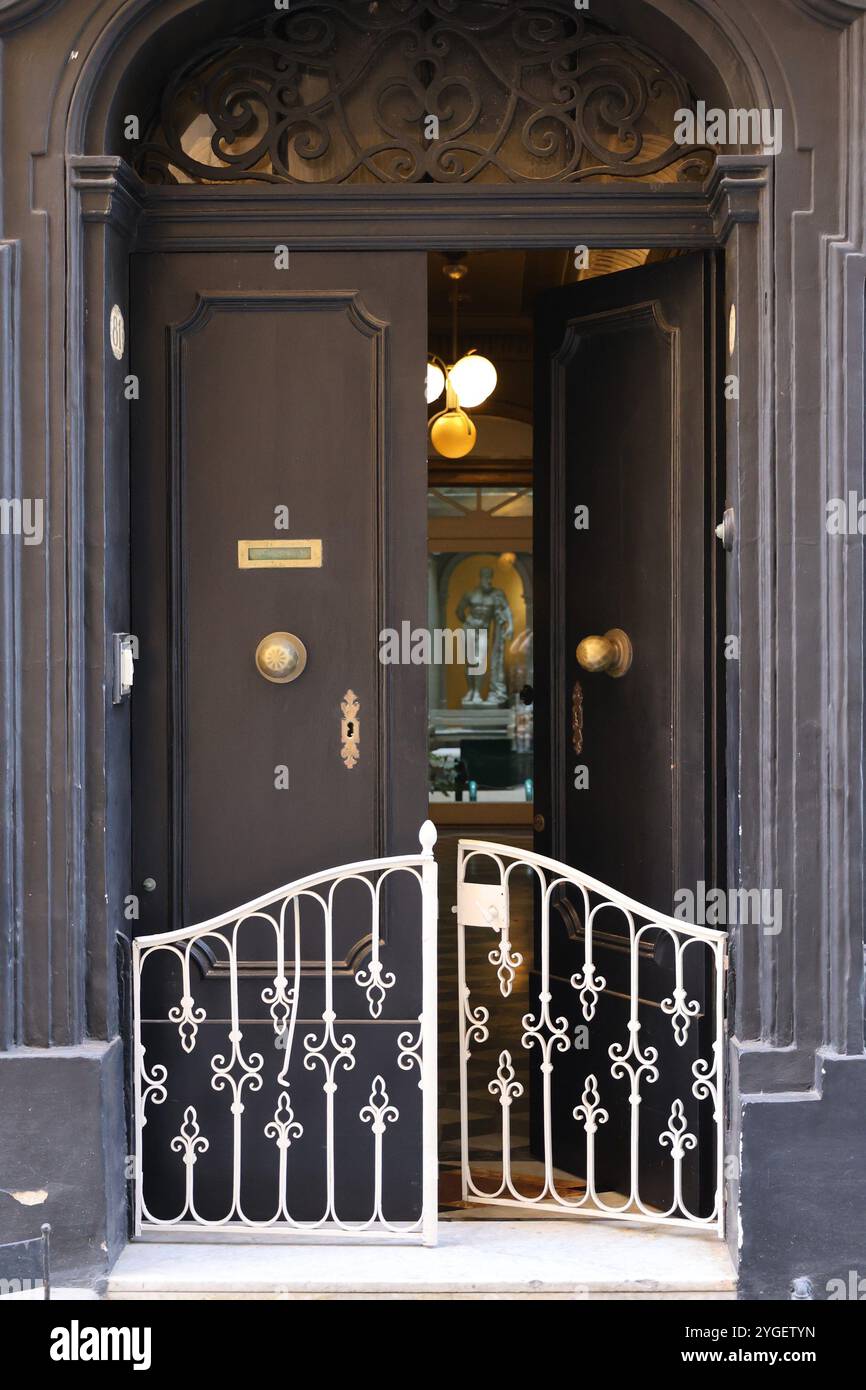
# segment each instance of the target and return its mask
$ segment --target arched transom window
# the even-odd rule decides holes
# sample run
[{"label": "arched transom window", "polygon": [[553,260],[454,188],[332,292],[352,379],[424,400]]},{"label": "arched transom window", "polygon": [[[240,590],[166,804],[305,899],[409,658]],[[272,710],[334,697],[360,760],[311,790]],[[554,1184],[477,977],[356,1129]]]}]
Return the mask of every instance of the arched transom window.
[{"label": "arched transom window", "polygon": [[673,180],[702,178],[712,164],[712,152],[675,143],[676,113],[694,105],[688,85],[659,55],[583,16],[569,0],[530,3],[496,0],[290,0],[292,5],[202,49],[170,78],[135,161],[146,182],[209,183],[252,180],[300,184],[462,182],[503,184],[538,181],[569,183],[615,179]]}]

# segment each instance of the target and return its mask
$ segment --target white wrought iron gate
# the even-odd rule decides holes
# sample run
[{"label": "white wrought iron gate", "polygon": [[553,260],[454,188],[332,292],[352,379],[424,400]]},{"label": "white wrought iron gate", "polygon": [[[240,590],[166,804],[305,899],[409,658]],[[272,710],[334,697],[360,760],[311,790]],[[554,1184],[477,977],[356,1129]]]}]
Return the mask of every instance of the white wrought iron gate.
[{"label": "white wrought iron gate", "polygon": [[458,858],[457,928],[460,1047],[462,1196],[465,1203],[711,1229],[723,1234],[723,1111],[725,934],[658,914],[568,866],[533,853],[487,842],[460,840]]},{"label": "white wrought iron gate", "polygon": [[[435,1243],[437,1194],[436,999],[437,875],[432,824],[421,831],[421,854],[352,863],[298,880],[218,918],[180,931],[139,937],[133,944],[135,1231],[139,1238],[356,1239]],[[463,1201],[512,1209],[723,1230],[724,934],[658,914],[562,863],[505,845],[461,839],[458,857],[457,932],[459,1009],[460,1163]],[[336,903],[349,884],[359,891],[366,958],[360,968],[339,972],[333,951]],[[389,1002],[407,953],[421,960],[421,1009],[418,1017],[390,1017]],[[269,968],[250,972],[246,935],[263,931],[271,945]],[[411,889],[383,929],[386,886],[399,878]],[[201,979],[209,970],[215,979],[220,1008],[204,1007]],[[318,935],[322,959],[306,979],[310,933]],[[365,1024],[384,1024],[373,1043]]]},{"label": "white wrought iron gate", "polygon": [[[429,821],[420,830],[421,853],[349,864],[295,881],[218,918],[178,931],[140,937],[133,942],[134,1111],[136,1167],[135,1232],[141,1238],[212,1237],[220,1232],[239,1237],[400,1240],[436,1243],[436,965],[437,873],[433,853],[436,831]],[[353,918],[353,936],[364,944],[365,964],[340,972],[335,961],[334,926],[337,909]],[[388,1012],[399,969],[409,962],[420,983],[420,1016],[402,1019]],[[384,930],[386,896],[393,887],[388,932]],[[202,1002],[207,975],[209,1010]]]}]

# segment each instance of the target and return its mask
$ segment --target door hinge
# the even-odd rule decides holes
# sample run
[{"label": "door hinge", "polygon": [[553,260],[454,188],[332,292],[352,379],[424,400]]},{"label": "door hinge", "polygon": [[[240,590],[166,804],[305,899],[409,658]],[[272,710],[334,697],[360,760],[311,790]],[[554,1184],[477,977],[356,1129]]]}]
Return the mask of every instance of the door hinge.
[{"label": "door hinge", "polygon": [[130,696],[134,680],[134,664],[139,658],[139,642],[135,635],[127,633],[114,633],[113,638],[113,704],[118,705]]}]

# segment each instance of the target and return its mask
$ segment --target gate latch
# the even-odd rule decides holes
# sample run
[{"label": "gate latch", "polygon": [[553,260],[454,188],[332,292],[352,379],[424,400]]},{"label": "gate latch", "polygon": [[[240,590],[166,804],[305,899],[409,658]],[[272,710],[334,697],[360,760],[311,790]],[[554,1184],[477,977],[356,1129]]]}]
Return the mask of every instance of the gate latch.
[{"label": "gate latch", "polygon": [[127,633],[115,633],[113,637],[114,649],[113,693],[113,704],[119,704],[129,697],[133,686],[134,676],[134,663],[139,658],[139,641],[135,635]]},{"label": "gate latch", "polygon": [[458,884],[458,903],[457,907],[458,919],[463,926],[476,927],[488,927],[500,931],[507,930],[509,922],[508,910],[505,890],[503,886],[464,882]]}]

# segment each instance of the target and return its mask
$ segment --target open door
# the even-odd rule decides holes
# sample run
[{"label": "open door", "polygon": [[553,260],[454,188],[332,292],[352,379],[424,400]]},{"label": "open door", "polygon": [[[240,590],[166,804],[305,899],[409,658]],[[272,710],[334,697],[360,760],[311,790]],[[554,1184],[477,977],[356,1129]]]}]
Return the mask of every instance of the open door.
[{"label": "open door", "polygon": [[[133,622],[141,649],[132,699],[134,863],[139,935],[186,934],[151,959],[142,981],[141,1015],[148,1075],[165,1073],[143,1130],[150,1216],[156,1221],[366,1223],[377,1204],[386,1221],[413,1222],[421,1210],[421,1161],[418,1077],[397,1060],[422,996],[421,933],[400,928],[418,918],[413,875],[386,876],[373,896],[362,872],[320,892],[273,893],[329,866],[417,852],[417,828],[426,814],[425,672],[417,666],[381,666],[380,630],[425,622],[426,474],[423,380],[426,355],[425,257],[420,254],[294,254],[284,269],[270,253],[137,255],[132,272],[133,360],[142,395],[133,415]],[[397,1140],[386,1147],[380,1176],[370,1138],[370,1106],[398,1109]],[[195,1218],[186,1184],[194,1164]],[[279,1168],[289,1146],[287,1190]],[[216,918],[213,932],[189,930]]]},{"label": "open door", "polygon": [[[557,289],[540,296],[536,323],[535,410],[536,540],[536,851],[567,863],[659,913],[674,915],[677,889],[695,889],[715,876],[713,741],[713,413],[712,409],[714,262],[697,253]],[[613,1046],[628,1038],[629,971],[639,969],[641,1046],[670,1049],[671,934],[645,934],[636,961],[621,914],[594,920],[593,949],[598,973],[605,981],[583,1056],[574,1052],[572,1084],[553,1092],[555,1163],[581,1175],[584,1149],[572,1108],[586,1075],[609,1076]],[[675,1049],[655,1082],[641,1090],[640,1191],[662,1208],[671,1197],[669,1157],[661,1141],[675,1098],[684,1098],[686,1124],[699,1139],[707,1110],[690,1095],[707,996],[701,952],[683,954],[685,995],[701,1007],[687,1043]],[[565,885],[553,898],[550,930],[551,1013],[582,1022],[571,979],[585,930],[585,903]],[[609,1190],[628,1193],[631,1173],[628,1106],[617,1109],[596,1138],[599,1179]],[[687,1204],[697,1212],[714,1158],[712,1143],[705,1163],[691,1163],[683,1176]],[[542,1103],[536,1097],[534,1151],[541,1145]],[[550,678],[543,689],[541,652]]]}]

